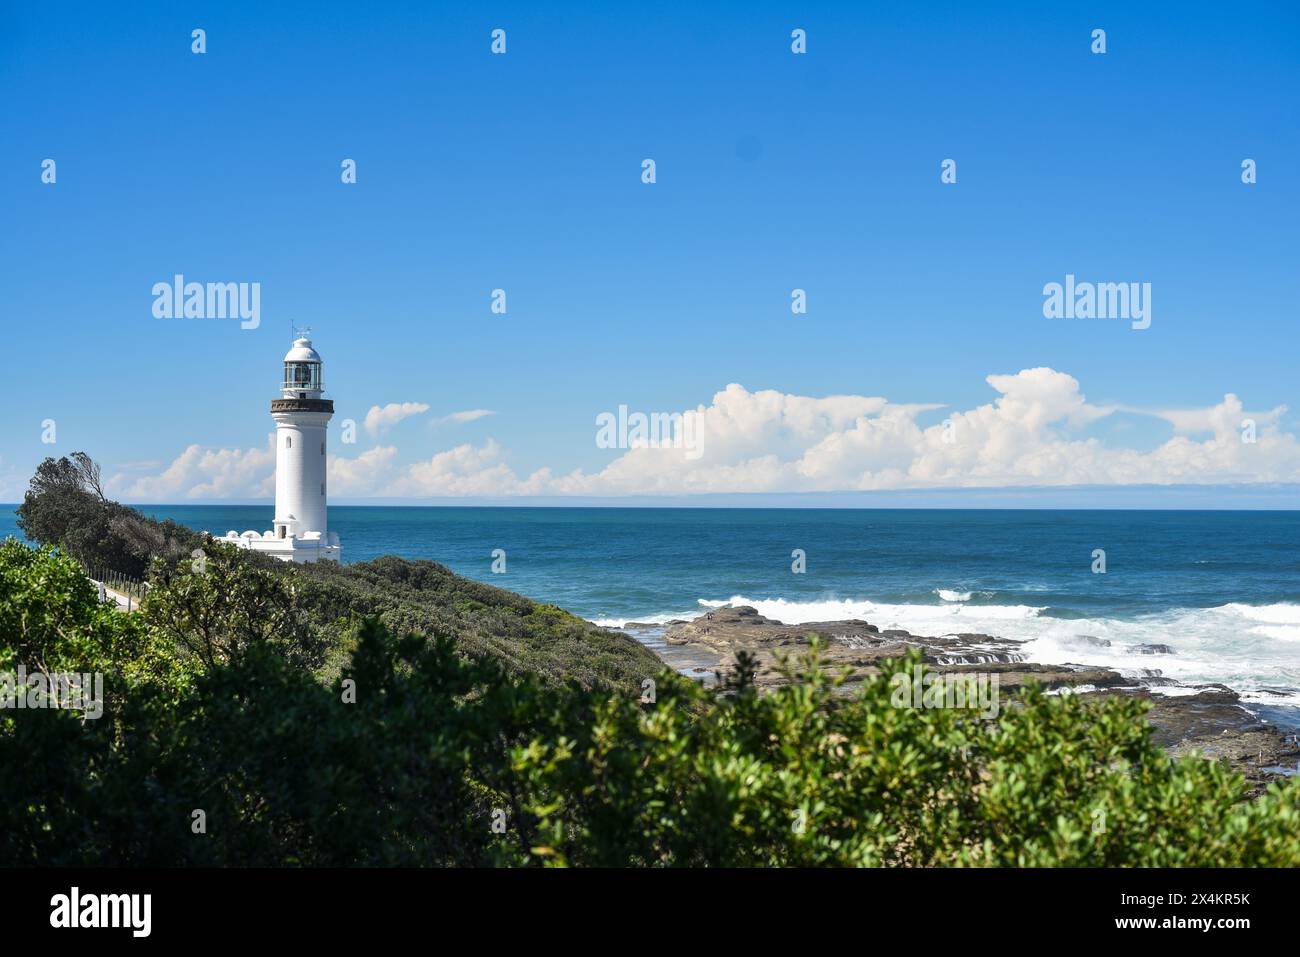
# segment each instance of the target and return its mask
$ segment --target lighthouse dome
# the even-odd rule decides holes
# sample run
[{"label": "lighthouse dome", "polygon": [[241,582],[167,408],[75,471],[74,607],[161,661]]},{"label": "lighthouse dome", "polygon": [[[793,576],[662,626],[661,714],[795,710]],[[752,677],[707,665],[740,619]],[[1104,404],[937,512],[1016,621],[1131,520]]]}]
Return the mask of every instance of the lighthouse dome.
[{"label": "lighthouse dome", "polygon": [[310,339],[305,337],[300,337],[294,341],[293,345],[284,358],[285,363],[294,362],[321,362],[321,357],[314,348]]}]

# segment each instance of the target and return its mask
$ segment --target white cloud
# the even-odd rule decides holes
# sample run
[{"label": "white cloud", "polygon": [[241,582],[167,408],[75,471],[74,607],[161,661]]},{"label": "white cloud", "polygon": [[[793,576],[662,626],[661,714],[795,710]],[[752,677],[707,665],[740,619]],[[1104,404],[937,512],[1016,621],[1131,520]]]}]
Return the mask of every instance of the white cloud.
[{"label": "white cloud", "polygon": [[114,474],[106,484],[106,493],[127,500],[141,502],[163,502],[181,499],[195,499],[269,496],[274,494],[274,437],[269,435],[264,449],[206,449],[196,444],[191,445],[159,474],[135,477],[122,473]]},{"label": "white cloud", "polygon": [[[1268,411],[1251,412],[1244,410],[1238,396],[1230,393],[1224,397],[1224,403],[1205,409],[1171,410],[1158,410],[1145,413],[1163,419],[1171,424],[1178,434],[1198,434],[1211,433],[1218,434],[1238,430],[1243,419],[1254,420],[1258,428],[1265,424],[1274,425],[1288,409],[1284,404]],[[1129,409],[1136,412],[1141,414],[1141,410]]]},{"label": "white cloud", "polygon": [[550,477],[550,469],[540,469],[527,479],[519,479],[505,463],[503,449],[493,440],[489,439],[484,446],[477,448],[467,444],[435,454],[429,460],[409,465],[400,477],[386,487],[380,487],[378,494],[401,497],[420,496],[528,495],[546,492]]},{"label": "white cloud", "polygon": [[372,406],[365,416],[364,425],[367,432],[374,435],[384,432],[403,420],[412,416],[422,414],[428,411],[430,407],[425,403],[407,402],[403,403],[389,403],[384,406]]},{"label": "white cloud", "polygon": [[376,485],[388,480],[394,471],[398,450],[392,446],[377,446],[361,453],[353,459],[330,454],[327,459],[327,474],[329,491],[332,496],[366,496]]},{"label": "white cloud", "polygon": [[458,424],[466,423],[497,414],[493,411],[484,409],[469,410],[456,412],[433,420],[433,425],[438,425],[451,423]]},{"label": "white cloud", "polygon": [[21,502],[28,486],[28,473],[21,470],[0,457],[0,502],[11,503]]},{"label": "white cloud", "polygon": [[[1265,413],[1247,413],[1236,394],[1204,409],[1148,412],[1089,403],[1074,377],[1045,367],[986,377],[996,396],[986,404],[950,413],[944,422],[922,427],[916,418],[943,405],[890,403],[886,398],[845,395],[817,398],[729,385],[697,410],[693,448],[641,447],[626,449],[599,471],[558,473],[548,466],[521,477],[509,464],[506,450],[491,438],[481,446],[464,444],[403,465],[394,446],[378,446],[352,458],[330,457],[331,493],[359,497],[586,496],[1086,485],[1300,482],[1300,442],[1279,425],[1284,406]],[[158,477],[135,479],[123,494],[134,500],[273,494],[271,451],[205,451],[193,445]],[[1112,447],[1085,433],[1087,426],[1118,411],[1135,412],[1172,423],[1176,435],[1149,451]],[[1243,443],[1241,429],[1245,418],[1255,419],[1257,441]]]}]

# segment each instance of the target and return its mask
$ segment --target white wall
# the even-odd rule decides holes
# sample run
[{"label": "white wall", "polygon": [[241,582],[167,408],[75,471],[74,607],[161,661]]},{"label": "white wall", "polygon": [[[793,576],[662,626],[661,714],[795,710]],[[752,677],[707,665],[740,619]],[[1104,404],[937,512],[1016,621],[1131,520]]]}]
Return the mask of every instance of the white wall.
[{"label": "white wall", "polygon": [[[321,493],[326,479],[326,455],[321,453],[331,413],[315,412],[272,413],[277,424],[276,443],[276,497],[275,522],[277,527],[282,523],[290,523],[289,531],[301,537],[306,531],[317,531],[324,538],[327,533],[327,495]],[[285,439],[292,439],[291,446]]]}]

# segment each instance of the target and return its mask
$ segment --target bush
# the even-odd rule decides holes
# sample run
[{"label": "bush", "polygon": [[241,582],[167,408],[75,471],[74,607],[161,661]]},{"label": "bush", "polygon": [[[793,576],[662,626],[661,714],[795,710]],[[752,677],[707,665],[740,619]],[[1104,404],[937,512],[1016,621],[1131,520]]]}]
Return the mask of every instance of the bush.
[{"label": "bush", "polygon": [[[76,562],[50,549],[32,550],[11,541],[0,547],[0,665],[107,671],[115,698],[98,722],[54,710],[0,711],[0,763],[12,769],[0,813],[0,851],[11,864],[100,865],[306,865],[913,866],[1063,865],[1294,866],[1300,863],[1300,782],[1272,786],[1259,800],[1245,801],[1243,780],[1198,757],[1171,760],[1152,742],[1138,702],[1028,693],[990,722],[972,710],[895,707],[889,678],[894,669],[920,667],[915,658],[893,664],[850,697],[818,661],[818,648],[787,666],[793,681],[766,695],[756,692],[746,659],[716,691],[666,672],[658,676],[655,699],[512,673],[491,657],[465,656],[448,637],[397,636],[373,617],[356,622],[337,674],[326,678],[307,669],[299,645],[248,629],[260,591],[238,578],[222,601],[180,569],[157,583],[147,603],[156,609],[201,605],[201,614],[126,615],[98,605]],[[209,655],[187,630],[192,621],[239,638]],[[205,832],[195,833],[197,809],[204,811]]]},{"label": "bush", "polygon": [[600,628],[561,609],[539,604],[515,593],[460,577],[438,563],[387,556],[373,561],[344,566],[328,561],[281,570],[294,578],[297,601],[332,648],[343,648],[358,617],[378,617],[392,633],[450,636],[464,654],[493,657],[514,675],[535,674],[552,683],[566,682],[607,691],[638,688],[642,680],[654,676],[662,666],[653,653],[627,634]]}]

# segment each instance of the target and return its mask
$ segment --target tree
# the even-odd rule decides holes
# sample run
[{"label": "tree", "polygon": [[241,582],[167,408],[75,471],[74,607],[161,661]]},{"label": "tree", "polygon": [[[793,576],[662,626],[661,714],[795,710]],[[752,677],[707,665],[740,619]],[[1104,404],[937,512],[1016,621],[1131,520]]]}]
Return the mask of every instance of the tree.
[{"label": "tree", "polygon": [[108,502],[102,487],[100,466],[92,460],[87,453],[79,451],[73,453],[70,457],[79,487],[84,491],[93,495],[101,502]]},{"label": "tree", "polygon": [[140,606],[144,620],[170,638],[176,645],[198,658],[208,669],[236,658],[253,645],[267,645],[300,668],[310,671],[320,665],[324,652],[323,643],[309,625],[308,618],[296,601],[295,579],[288,570],[253,561],[235,546],[210,540],[198,556],[170,562],[156,558],[150,570],[151,590]]},{"label": "tree", "polygon": [[109,570],[131,577],[143,577],[152,555],[176,556],[190,552],[203,537],[173,522],[156,523],[130,508],[106,499],[102,486],[100,466],[84,452],[74,452],[70,457],[46,458],[37,468],[17,513],[17,523],[29,540],[60,547],[79,560],[90,570]]}]

